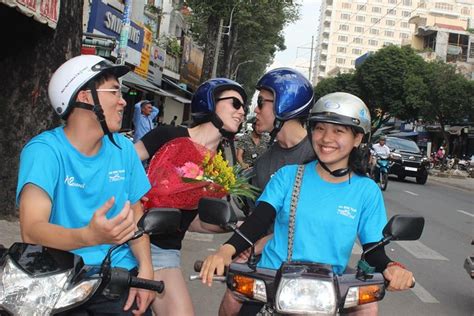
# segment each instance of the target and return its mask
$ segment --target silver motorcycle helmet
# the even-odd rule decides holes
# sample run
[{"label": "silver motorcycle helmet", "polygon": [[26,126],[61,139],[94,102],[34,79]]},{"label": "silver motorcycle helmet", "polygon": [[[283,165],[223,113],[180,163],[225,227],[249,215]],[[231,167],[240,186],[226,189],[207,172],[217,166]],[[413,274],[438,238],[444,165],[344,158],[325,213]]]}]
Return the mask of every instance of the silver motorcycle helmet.
[{"label": "silver motorcycle helmet", "polygon": [[313,126],[317,122],[323,122],[349,126],[353,127],[356,131],[365,135],[370,133],[371,129],[371,119],[369,110],[363,101],[356,96],[349,93],[341,92],[334,92],[326,95],[320,98],[313,106],[308,117],[308,126]]}]

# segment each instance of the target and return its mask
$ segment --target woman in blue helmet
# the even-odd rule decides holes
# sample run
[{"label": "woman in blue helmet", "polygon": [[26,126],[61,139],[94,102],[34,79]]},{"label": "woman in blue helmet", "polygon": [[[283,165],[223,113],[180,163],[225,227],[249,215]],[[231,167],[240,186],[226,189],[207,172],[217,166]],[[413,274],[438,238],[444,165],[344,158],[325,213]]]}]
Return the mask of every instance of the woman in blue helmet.
[{"label": "woman in blue helmet", "polygon": [[[382,231],[386,223],[386,212],[381,192],[373,181],[367,177],[359,147],[365,135],[370,133],[370,114],[362,100],[348,93],[332,93],[321,98],[312,108],[307,120],[307,134],[318,159],[305,164],[286,166],[278,170],[268,183],[258,201],[257,208],[240,227],[240,231],[253,242],[266,233],[266,229],[275,221],[273,238],[265,245],[258,267],[277,269],[287,260],[315,262],[331,264],[335,273],[340,274],[345,270],[350,258],[354,242],[357,237],[365,250],[383,238]],[[389,283],[388,289],[396,291],[408,289],[414,283],[413,274],[398,263],[391,261],[386,255],[382,247],[366,255],[367,262],[381,272]],[[230,264],[233,256],[242,252],[248,247],[248,243],[235,233],[219,250],[204,261],[201,272],[202,282],[211,285],[214,273],[222,274],[225,266]],[[297,172],[303,176],[297,182],[301,183],[300,190],[297,198],[294,227],[291,235],[289,227],[293,188]],[[262,306],[244,304],[239,315],[256,315]],[[288,244],[289,239],[294,240],[290,251]],[[370,314],[377,314],[376,310]]]},{"label": "woman in blue helmet", "polygon": [[[190,128],[167,126],[160,126],[146,134],[135,146],[141,160],[150,158],[166,143],[178,137],[188,137],[194,142],[204,146],[211,151],[216,151],[219,144],[224,137],[231,137],[237,132],[245,116],[245,106],[247,99],[246,94],[241,85],[234,81],[222,78],[215,78],[207,81],[200,85],[194,95],[191,102],[191,109],[194,125]],[[210,227],[204,227],[197,217],[197,210],[187,210],[182,212],[182,220],[179,232],[164,236],[150,237],[152,245],[152,258],[156,279],[165,281],[166,287],[165,295],[158,295],[153,304],[153,312],[158,315],[195,315],[190,296],[180,269],[180,251],[182,241],[187,230],[202,232],[209,232]]]}]

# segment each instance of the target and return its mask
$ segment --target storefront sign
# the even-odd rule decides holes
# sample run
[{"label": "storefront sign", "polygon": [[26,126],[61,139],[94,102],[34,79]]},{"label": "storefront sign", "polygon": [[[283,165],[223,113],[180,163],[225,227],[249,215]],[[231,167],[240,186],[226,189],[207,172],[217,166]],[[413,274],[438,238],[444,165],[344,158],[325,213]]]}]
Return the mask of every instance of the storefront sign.
[{"label": "storefront sign", "polygon": [[15,7],[23,14],[27,16],[32,17],[37,21],[46,24],[51,28],[55,29],[58,21],[60,6],[60,0],[0,0],[0,3],[3,3],[11,7]]},{"label": "storefront sign", "polygon": [[[120,37],[120,33],[123,23],[122,24],[123,15],[120,11],[108,6],[99,0],[93,0],[87,30],[90,33],[106,35],[112,36],[116,38],[118,43]],[[135,66],[140,65],[141,55],[144,42],[144,28],[131,21],[128,41],[127,52],[125,61]],[[117,57],[118,53],[118,44],[112,53],[112,56]]]},{"label": "storefront sign", "polygon": [[146,79],[148,75],[148,71],[150,59],[150,51],[152,40],[153,33],[148,29],[149,28],[144,27],[144,41],[143,48],[141,54],[141,58],[140,65],[135,68],[134,70],[137,74]]},{"label": "storefront sign", "polygon": [[162,74],[166,59],[166,50],[154,45],[151,46],[151,51],[148,72],[148,78],[147,80],[161,87]]},{"label": "storefront sign", "polygon": [[197,45],[193,42],[191,38],[186,36],[184,39],[183,51],[181,65],[180,81],[188,85],[194,90],[199,86],[202,69],[203,65],[204,53],[202,49]]}]

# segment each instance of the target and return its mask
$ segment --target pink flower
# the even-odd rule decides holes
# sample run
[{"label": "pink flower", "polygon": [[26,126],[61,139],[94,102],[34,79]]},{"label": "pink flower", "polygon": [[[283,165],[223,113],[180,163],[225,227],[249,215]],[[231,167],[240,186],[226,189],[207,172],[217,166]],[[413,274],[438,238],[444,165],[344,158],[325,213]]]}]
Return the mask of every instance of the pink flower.
[{"label": "pink flower", "polygon": [[186,162],[182,167],[178,168],[178,171],[182,177],[194,179],[202,179],[203,175],[203,170],[196,164],[192,162]]}]

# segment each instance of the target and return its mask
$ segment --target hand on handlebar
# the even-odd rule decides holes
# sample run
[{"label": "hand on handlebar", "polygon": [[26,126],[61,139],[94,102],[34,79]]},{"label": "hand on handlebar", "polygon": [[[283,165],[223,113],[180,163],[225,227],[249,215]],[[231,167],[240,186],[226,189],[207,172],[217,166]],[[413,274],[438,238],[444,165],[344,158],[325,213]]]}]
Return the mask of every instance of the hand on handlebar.
[{"label": "hand on handlebar", "polygon": [[211,286],[212,284],[214,274],[222,276],[224,273],[226,266],[229,266],[232,260],[232,256],[235,252],[235,248],[231,245],[225,244],[216,253],[209,256],[204,260],[200,273],[200,276],[202,280],[202,283]]},{"label": "hand on handlebar", "polygon": [[396,265],[391,265],[386,268],[383,272],[384,278],[389,282],[388,285],[387,290],[392,291],[400,291],[408,289],[413,287],[415,282],[412,272],[401,267]]}]

